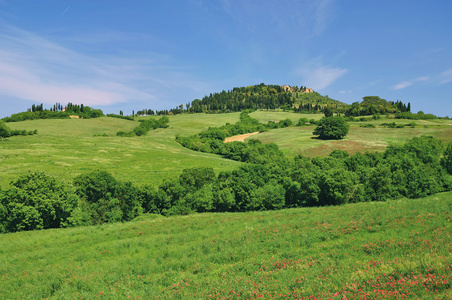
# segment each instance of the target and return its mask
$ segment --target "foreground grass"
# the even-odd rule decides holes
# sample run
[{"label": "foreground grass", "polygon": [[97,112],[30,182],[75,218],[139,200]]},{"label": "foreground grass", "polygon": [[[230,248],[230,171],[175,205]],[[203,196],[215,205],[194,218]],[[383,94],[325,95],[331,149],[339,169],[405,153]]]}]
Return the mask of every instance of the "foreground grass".
[{"label": "foreground grass", "polygon": [[393,201],[380,203],[364,203],[333,207],[293,209],[269,212],[206,214],[167,218],[156,216],[141,217],[134,222],[91,227],[15,233],[0,235],[0,298],[45,298],[88,299],[104,297],[108,299],[140,298],[147,299],[197,299],[220,298],[224,299],[259,298],[376,299],[450,299],[452,292],[452,193],[444,193],[422,199]]}]

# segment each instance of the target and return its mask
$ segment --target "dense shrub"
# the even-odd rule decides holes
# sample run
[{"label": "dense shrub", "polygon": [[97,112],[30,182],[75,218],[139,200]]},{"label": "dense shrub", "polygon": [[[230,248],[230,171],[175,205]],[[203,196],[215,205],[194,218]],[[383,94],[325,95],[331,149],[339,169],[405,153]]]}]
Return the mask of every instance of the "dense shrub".
[{"label": "dense shrub", "polygon": [[452,143],[449,143],[444,153],[444,155],[442,159],[441,160],[441,164],[446,171],[450,174],[452,174]]},{"label": "dense shrub", "polygon": [[110,117],[122,119],[133,121],[135,120],[133,116],[126,116],[114,114],[108,114],[105,116]]},{"label": "dense shrub", "polygon": [[159,119],[154,119],[140,120],[140,125],[136,127],[130,132],[118,131],[116,135],[119,136],[127,137],[136,136],[140,136],[145,135],[148,131],[153,130],[159,128],[167,128],[169,120],[167,116],[164,116]]},{"label": "dense shrub", "polygon": [[341,117],[337,116],[331,117],[324,117],[318,122],[316,127],[313,133],[314,135],[318,135],[320,139],[341,139],[346,136],[349,130],[349,126],[345,119]]},{"label": "dense shrub", "polygon": [[71,187],[59,182],[54,178],[42,172],[34,172],[20,176],[15,182],[11,183],[10,188],[0,193],[0,231],[5,232],[65,227],[72,225],[71,216],[72,212],[77,206],[78,198]]},{"label": "dense shrub", "polygon": [[95,171],[90,173],[80,175],[74,179],[74,184],[76,188],[76,193],[80,197],[82,210],[88,214],[89,218],[82,221],[86,223],[98,224],[107,222],[128,221],[142,213],[142,208],[138,190],[129,182],[124,183],[116,180],[111,174],[105,171]]}]

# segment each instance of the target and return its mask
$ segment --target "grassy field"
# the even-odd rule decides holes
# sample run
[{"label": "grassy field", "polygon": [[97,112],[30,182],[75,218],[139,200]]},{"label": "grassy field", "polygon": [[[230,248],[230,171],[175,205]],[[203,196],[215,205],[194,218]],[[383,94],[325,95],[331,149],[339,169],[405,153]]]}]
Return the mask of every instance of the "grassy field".
[{"label": "grassy field", "polygon": [[[286,155],[293,156],[300,154],[309,157],[314,157],[320,155],[327,155],[332,151],[336,149],[344,150],[350,153],[372,151],[383,151],[391,144],[402,143],[411,138],[423,135],[433,136],[441,140],[446,143],[452,141],[452,120],[431,120],[427,121],[421,120],[403,120],[382,118],[378,120],[372,120],[368,122],[351,122],[349,132],[345,139],[336,141],[316,139],[313,135],[314,126],[292,127],[274,130],[254,135],[247,139],[258,139],[265,143],[276,143]],[[317,120],[324,115],[304,115],[289,113],[276,113],[261,111],[250,114],[251,116],[265,122],[279,119],[290,118],[296,123],[300,117]],[[400,124],[407,124],[412,122],[416,122],[416,128],[393,128],[377,127],[384,123],[393,123]],[[373,124],[378,128],[363,128],[358,126],[361,124]],[[278,114],[282,117],[277,118]]]},{"label": "grassy field", "polygon": [[[196,134],[210,127],[216,127],[229,123],[236,123],[239,119],[239,112],[228,114],[203,114],[170,116],[169,128],[150,131],[146,136],[126,138],[116,136],[117,131],[131,131],[139,122],[112,118],[56,120],[36,120],[7,124],[12,129],[38,130],[38,135],[11,137],[0,143],[0,186],[4,186],[28,170],[38,170],[45,171],[51,175],[69,180],[82,173],[97,169],[109,171],[118,179],[136,183],[156,185],[164,178],[179,175],[183,169],[194,167],[212,167],[217,172],[235,169],[239,163],[213,155],[189,150],[180,146],[175,140],[176,135],[186,136]],[[338,141],[324,141],[313,138],[313,126],[279,129],[251,136],[261,140],[265,143],[275,142],[289,156],[300,154],[310,157],[328,154],[335,149],[345,150],[351,152],[379,151],[385,149],[391,143],[403,142],[412,137],[423,135],[432,135],[446,142],[452,141],[452,128],[450,120],[434,120],[430,121],[416,121],[416,128],[359,128],[360,123],[351,123],[351,130],[345,139]],[[278,111],[256,111],[250,115],[262,122],[290,118],[296,124],[301,117],[318,120],[324,115],[318,114],[300,114]],[[377,125],[386,122],[394,122],[404,124],[413,122],[409,120],[381,119],[368,122]]]},{"label": "grassy field", "polygon": [[98,299],[258,299],[452,299],[452,193],[444,193],[421,199],[353,204],[343,206],[295,209],[267,212],[207,214],[198,214],[182,217],[141,216],[134,222],[88,227],[15,233],[0,235],[0,299]]},{"label": "grassy field", "polygon": [[239,120],[239,113],[214,116],[202,114],[194,116],[170,116],[169,128],[152,131],[145,136],[139,137],[116,137],[116,131],[130,131],[140,123],[114,118],[103,118],[84,120],[79,119],[63,120],[36,120],[7,124],[12,129],[38,130],[38,135],[10,137],[0,144],[0,186],[4,186],[28,170],[38,170],[45,171],[54,176],[69,180],[82,173],[97,169],[109,171],[117,178],[121,180],[131,181],[138,184],[158,184],[164,178],[175,175],[179,175],[184,168],[201,167],[213,167],[216,172],[235,169],[240,163],[213,155],[189,150],[180,146],[175,140],[176,134],[191,135],[206,129],[210,126],[220,126],[228,122],[234,123]]}]

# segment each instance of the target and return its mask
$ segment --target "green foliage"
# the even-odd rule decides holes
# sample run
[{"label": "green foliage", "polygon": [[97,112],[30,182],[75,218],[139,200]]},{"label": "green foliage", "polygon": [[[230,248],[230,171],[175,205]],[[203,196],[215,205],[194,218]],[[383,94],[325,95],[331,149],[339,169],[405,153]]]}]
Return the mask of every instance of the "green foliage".
[{"label": "green foliage", "polygon": [[348,132],[350,127],[343,117],[336,116],[334,117],[325,117],[320,120],[317,125],[313,133],[314,135],[318,135],[320,139],[341,139],[346,136]]},{"label": "green foliage", "polygon": [[28,131],[26,130],[11,130],[1,119],[0,121],[0,138],[3,142],[3,139],[12,136],[20,136],[33,135],[38,133],[37,129]]},{"label": "green foliage", "polygon": [[308,125],[309,121],[307,118],[300,118],[297,124],[299,126],[304,126]]},{"label": "green foliage", "polygon": [[9,127],[2,121],[0,121],[0,137],[3,142],[3,139],[9,137],[11,135],[11,131]]},{"label": "green foliage", "polygon": [[374,119],[379,119],[379,115],[384,114],[392,113],[401,114],[410,113],[410,103],[407,105],[399,101],[394,102],[388,101],[377,96],[366,96],[361,103],[355,102],[350,105],[345,111],[345,115],[348,117],[354,117],[359,116],[372,115]]},{"label": "green foliage", "polygon": [[[245,87],[236,87],[229,91],[223,91],[219,93],[214,93],[202,98],[202,100],[196,99],[191,102],[191,104],[187,104],[186,112],[197,113],[203,112],[210,113],[243,111],[249,109],[262,109],[273,110],[278,108],[286,110],[316,112],[320,112],[325,105],[333,105],[337,107],[346,105],[344,103],[328,98],[328,96],[323,96],[315,92],[307,91],[306,87],[284,87],[277,85],[267,85],[262,84]],[[184,112],[183,107],[184,106],[169,110],[174,114],[179,114]]]},{"label": "green foliage", "polygon": [[443,156],[441,159],[441,164],[446,171],[450,174],[452,175],[452,142],[448,144]]},{"label": "green foliage", "polygon": [[375,128],[377,127],[373,124],[360,124],[359,127],[366,128]]},{"label": "green foliage", "polygon": [[182,173],[179,178],[181,184],[189,189],[201,189],[204,185],[212,183],[215,179],[215,174],[213,168],[193,168],[191,169],[184,169]]},{"label": "green foliage", "polygon": [[273,122],[268,122],[268,124],[262,124],[256,119],[250,117],[248,111],[243,111],[240,115],[240,121],[234,124],[227,124],[218,128],[211,127],[207,130],[191,137],[183,137],[177,136],[175,140],[185,147],[197,151],[220,154],[227,158],[243,162],[262,164],[269,163],[279,163],[285,160],[283,153],[278,148],[275,144],[264,144],[258,140],[251,140],[247,143],[237,141],[225,143],[221,142],[227,137],[247,133],[265,131],[271,128],[282,128],[290,126],[294,123],[289,119],[284,119],[277,123]]},{"label": "green foliage", "polygon": [[112,117],[126,120],[133,121],[136,119],[132,116],[126,116],[114,114],[108,114],[106,116],[108,117]]},{"label": "green foliage", "polygon": [[18,122],[27,120],[48,119],[69,119],[71,115],[75,115],[85,119],[96,118],[104,116],[103,112],[99,109],[94,109],[90,107],[81,105],[73,105],[72,103],[68,103],[65,111],[60,111],[44,110],[41,103],[40,108],[36,110],[32,110],[11,115],[12,116],[3,118],[4,122]]},{"label": "green foliage", "polygon": [[119,136],[126,137],[137,136],[141,136],[145,135],[148,131],[157,129],[158,128],[166,128],[168,127],[167,122],[168,124],[169,120],[167,116],[163,116],[159,119],[152,119],[140,120],[140,125],[136,127],[130,132],[118,131],[116,135]]},{"label": "green foliage", "polygon": [[404,111],[406,112],[400,112],[396,114],[396,118],[401,119],[423,120],[428,120],[437,119],[438,117],[434,115],[430,114],[424,114],[424,112],[420,111],[417,113],[412,113],[408,111]]},{"label": "green foliage", "polygon": [[0,192],[0,226],[4,231],[9,232],[40,229],[57,228],[70,226],[72,222],[70,220],[71,214],[77,206],[77,198],[71,187],[59,182],[54,178],[42,172],[33,172],[19,177],[16,181],[12,183],[9,189]]},{"label": "green foliage", "polygon": [[127,221],[131,220],[142,213],[141,200],[139,196],[139,191],[129,182],[124,183],[116,180],[111,174],[105,171],[95,171],[90,173],[80,175],[74,179],[74,183],[77,195],[81,198],[82,204],[82,209],[88,213],[90,218],[89,221],[93,224],[99,224],[107,222]]}]

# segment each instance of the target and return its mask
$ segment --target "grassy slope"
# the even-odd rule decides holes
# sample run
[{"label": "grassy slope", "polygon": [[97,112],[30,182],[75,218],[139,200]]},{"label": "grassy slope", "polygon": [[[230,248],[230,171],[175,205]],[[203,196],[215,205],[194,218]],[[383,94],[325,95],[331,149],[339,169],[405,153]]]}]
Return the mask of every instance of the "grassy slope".
[{"label": "grassy slope", "polygon": [[[4,186],[17,177],[28,170],[41,170],[63,179],[71,179],[77,175],[95,169],[102,169],[113,173],[118,179],[130,181],[140,184],[157,184],[164,178],[174,175],[178,175],[183,169],[193,167],[213,167],[216,172],[235,169],[239,163],[224,159],[216,155],[194,152],[180,146],[175,140],[176,134],[187,135],[194,134],[206,129],[210,126],[221,126],[227,122],[234,123],[239,120],[239,113],[219,115],[201,115],[170,116],[170,127],[149,132],[146,136],[127,138],[115,136],[118,130],[129,131],[140,123],[113,118],[104,118],[84,120],[77,119],[67,120],[39,120],[14,123],[7,123],[11,129],[24,129],[29,130],[38,129],[38,135],[11,137],[0,144],[0,186]],[[94,136],[104,134],[108,136]]]},{"label": "grassy slope", "polygon": [[[276,143],[287,155],[292,156],[299,154],[309,157],[321,155],[327,155],[332,151],[336,149],[344,150],[350,153],[372,151],[384,151],[389,144],[401,143],[411,138],[423,135],[431,135],[445,142],[452,142],[452,121],[448,120],[436,120],[422,121],[388,119],[383,118],[378,120],[373,120],[369,122],[351,122],[350,132],[345,139],[337,141],[327,141],[316,139],[312,134],[315,126],[293,127],[269,131],[255,135],[247,139],[258,139],[265,143]],[[251,114],[251,116],[263,122],[288,118],[297,123],[299,118],[304,117],[310,119],[319,119],[324,115],[310,115],[287,113],[282,113],[259,111]],[[400,124],[406,124],[414,122],[418,125],[414,128],[385,128],[381,127],[373,128],[360,128],[359,124],[373,124],[377,126],[383,123],[393,123]]]},{"label": "grassy slope", "polygon": [[292,298],[315,296],[319,299],[395,299],[403,293],[410,299],[450,299],[452,292],[452,193],[444,193],[422,199],[353,204],[343,206],[294,209],[269,212],[206,214],[167,218],[157,216],[141,217],[140,221],[102,226],[4,234],[0,236],[0,299],[41,298],[89,299],[103,297],[110,299],[138,298],[151,299],[200,299],[217,298],[228,299],[249,298]]}]

